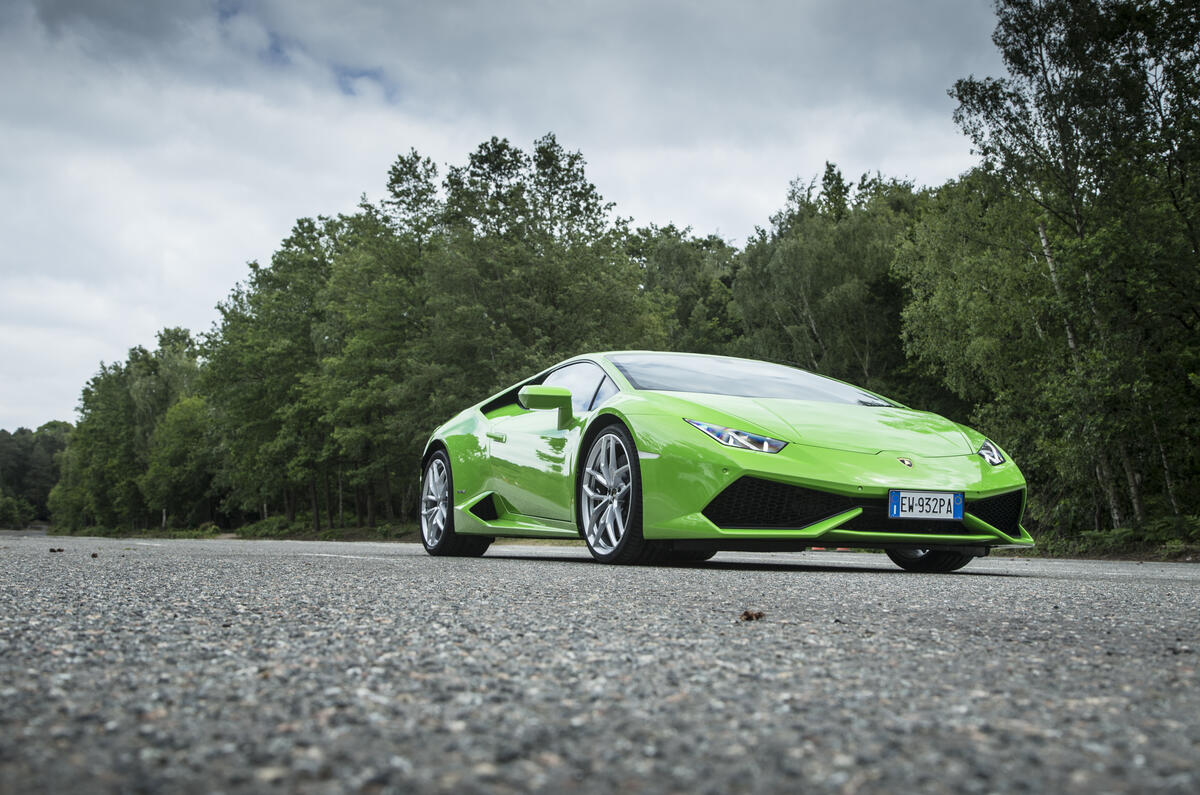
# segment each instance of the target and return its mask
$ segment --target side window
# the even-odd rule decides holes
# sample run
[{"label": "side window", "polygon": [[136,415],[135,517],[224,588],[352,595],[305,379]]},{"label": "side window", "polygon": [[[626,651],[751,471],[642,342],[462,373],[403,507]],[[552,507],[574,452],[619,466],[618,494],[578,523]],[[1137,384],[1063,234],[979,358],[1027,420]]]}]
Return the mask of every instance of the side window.
[{"label": "side window", "polygon": [[556,370],[548,375],[542,383],[548,386],[560,386],[568,388],[572,395],[572,405],[574,413],[581,414],[587,412],[592,402],[593,397],[600,382],[605,376],[603,372],[597,365],[587,362],[580,362]]},{"label": "side window", "polygon": [[618,393],[618,388],[612,380],[606,374],[592,402],[591,407],[593,410],[601,405],[610,398]]}]

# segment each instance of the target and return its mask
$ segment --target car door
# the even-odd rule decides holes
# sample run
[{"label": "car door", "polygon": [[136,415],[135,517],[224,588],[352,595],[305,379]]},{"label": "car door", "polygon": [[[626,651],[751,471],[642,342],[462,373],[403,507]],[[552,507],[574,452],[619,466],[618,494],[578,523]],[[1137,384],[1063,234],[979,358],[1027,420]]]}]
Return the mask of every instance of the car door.
[{"label": "car door", "polygon": [[557,411],[520,409],[511,415],[494,420],[488,433],[490,454],[498,492],[517,512],[529,516],[568,522],[574,520],[572,505],[574,478],[572,465],[586,415],[590,412],[593,399],[605,375],[599,366],[590,362],[576,362],[560,368],[547,375],[541,384],[566,387],[572,394],[572,417],[566,428],[559,428]]}]

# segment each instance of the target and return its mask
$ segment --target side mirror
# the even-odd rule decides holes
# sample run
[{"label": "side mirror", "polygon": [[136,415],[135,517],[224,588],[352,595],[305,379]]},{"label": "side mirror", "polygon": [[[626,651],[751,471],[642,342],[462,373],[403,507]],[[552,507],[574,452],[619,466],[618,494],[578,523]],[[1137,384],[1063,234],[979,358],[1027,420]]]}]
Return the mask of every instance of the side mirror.
[{"label": "side mirror", "polygon": [[572,397],[570,392],[566,387],[538,385],[526,385],[519,390],[518,401],[522,407],[530,410],[549,409],[558,409],[558,427],[563,428],[568,426],[573,415],[572,406]]}]

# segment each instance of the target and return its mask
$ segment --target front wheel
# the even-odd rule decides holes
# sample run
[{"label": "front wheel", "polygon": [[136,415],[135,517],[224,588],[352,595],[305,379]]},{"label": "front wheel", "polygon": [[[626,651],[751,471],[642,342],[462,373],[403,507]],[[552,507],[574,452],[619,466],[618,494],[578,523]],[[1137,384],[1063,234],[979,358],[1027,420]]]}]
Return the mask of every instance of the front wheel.
[{"label": "front wheel", "polygon": [[956,552],[921,549],[896,549],[886,551],[887,555],[896,565],[908,571],[930,573],[946,573],[960,569],[966,565],[972,560],[972,556]]},{"label": "front wheel", "polygon": [[593,558],[599,562],[615,564],[649,564],[659,551],[657,546],[642,537],[641,482],[636,447],[629,432],[622,425],[611,425],[602,430],[593,440],[586,454],[578,483],[578,505],[580,527]]},{"label": "front wheel", "polygon": [[440,556],[481,557],[493,541],[493,537],[461,535],[454,532],[453,501],[453,479],[448,457],[443,450],[438,450],[430,458],[426,465],[422,479],[420,511],[420,525],[423,545],[429,555]]}]

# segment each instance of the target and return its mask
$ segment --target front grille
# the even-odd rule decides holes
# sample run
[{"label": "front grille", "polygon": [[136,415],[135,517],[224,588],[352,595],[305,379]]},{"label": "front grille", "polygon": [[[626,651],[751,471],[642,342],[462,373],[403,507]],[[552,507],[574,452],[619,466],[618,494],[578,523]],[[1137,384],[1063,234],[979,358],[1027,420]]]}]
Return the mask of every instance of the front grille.
[{"label": "front grille", "polygon": [[1025,495],[1024,489],[967,503],[965,510],[985,522],[1011,536],[1020,537],[1019,526],[1023,511]]},{"label": "front grille", "polygon": [[702,513],[715,525],[722,528],[794,528],[806,526],[854,508],[858,503],[852,498],[746,476],[734,482],[709,503]]},{"label": "front grille", "polygon": [[[702,513],[714,524],[721,529],[795,529],[802,528],[852,509],[861,507],[862,513],[841,525],[843,529],[904,534],[957,534],[972,533],[960,521],[895,519],[888,516],[888,500],[884,498],[854,498],[752,477],[744,476],[733,483],[709,503]],[[1011,535],[1019,535],[1018,527],[1024,499],[1023,490],[985,499],[966,502],[965,511]]]}]

